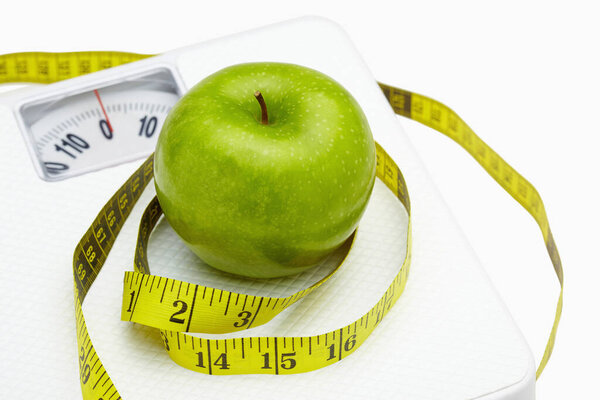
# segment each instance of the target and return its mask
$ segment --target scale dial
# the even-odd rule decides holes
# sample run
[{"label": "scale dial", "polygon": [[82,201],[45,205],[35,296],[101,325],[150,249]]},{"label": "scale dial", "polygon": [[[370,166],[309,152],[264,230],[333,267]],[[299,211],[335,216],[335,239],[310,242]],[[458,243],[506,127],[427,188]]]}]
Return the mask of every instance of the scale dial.
[{"label": "scale dial", "polygon": [[31,104],[22,108],[22,114],[26,129],[26,135],[38,172],[43,179],[51,181],[63,179],[147,156],[153,152],[162,126],[168,113],[180,96],[180,91],[171,75],[165,71],[148,76],[139,77],[99,88],[94,88]]}]

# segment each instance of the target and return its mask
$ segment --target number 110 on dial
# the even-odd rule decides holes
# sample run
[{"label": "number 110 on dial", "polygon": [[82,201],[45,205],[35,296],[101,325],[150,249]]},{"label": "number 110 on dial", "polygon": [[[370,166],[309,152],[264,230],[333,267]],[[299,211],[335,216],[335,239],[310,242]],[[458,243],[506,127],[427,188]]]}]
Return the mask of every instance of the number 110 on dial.
[{"label": "number 110 on dial", "polygon": [[169,111],[181,95],[181,91],[169,70],[162,69],[153,73],[98,88],[92,88],[75,93],[26,104],[21,107],[21,114],[24,124],[26,137],[39,174],[43,179],[51,181],[63,179],[147,156],[153,152],[159,132]]}]

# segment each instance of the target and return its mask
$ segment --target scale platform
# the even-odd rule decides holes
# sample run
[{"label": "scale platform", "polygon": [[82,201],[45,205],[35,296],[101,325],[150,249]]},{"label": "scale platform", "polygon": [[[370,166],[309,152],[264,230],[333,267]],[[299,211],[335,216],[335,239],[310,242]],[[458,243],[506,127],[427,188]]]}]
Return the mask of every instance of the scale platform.
[{"label": "scale platform", "polygon": [[[441,197],[364,61],[342,29],[327,19],[306,17],[180,49],[152,58],[51,85],[35,86],[0,96],[0,210],[0,318],[4,325],[0,333],[0,398],[80,398],[73,295],[72,256],[76,244],[105,202],[140,164],[141,159],[54,182],[41,179],[20,129],[23,123],[20,106],[31,99],[75,87],[86,87],[160,67],[168,69],[184,91],[208,75],[231,64],[254,61],[288,62],[309,66],[333,77],[352,93],[366,114],[374,136],[401,168],[410,191],[413,220],[413,260],[405,292],[366,342],[350,356],[329,367],[302,374],[282,376],[263,375],[209,376],[183,369],[170,360],[155,329],[120,321],[123,272],[132,268],[137,225],[143,209],[155,193],[149,186],[127,221],[103,269],[87,297],[83,307],[90,337],[116,387],[124,399],[188,399],[192,398],[305,399],[357,398],[526,400],[535,398],[535,366],[531,351]],[[350,256],[341,271],[323,287],[279,315],[269,324],[227,336],[298,336],[318,334],[343,326],[363,314],[378,300],[396,274],[405,255],[407,216],[402,207],[381,182],[377,182]],[[164,220],[151,237],[149,256],[152,273],[254,294],[281,296],[311,284],[327,271],[327,265],[296,277],[267,281],[236,279],[207,267],[184,246]]]}]

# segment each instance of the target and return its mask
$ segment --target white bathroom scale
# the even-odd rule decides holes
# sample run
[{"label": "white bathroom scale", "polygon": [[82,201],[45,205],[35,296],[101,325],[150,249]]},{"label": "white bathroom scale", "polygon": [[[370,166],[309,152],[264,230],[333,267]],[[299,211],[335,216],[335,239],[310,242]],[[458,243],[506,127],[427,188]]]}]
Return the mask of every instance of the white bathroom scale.
[{"label": "white bathroom scale", "polygon": [[[535,398],[535,365],[530,349],[440,195],[373,76],[343,29],[327,19],[305,17],[168,52],[151,58],[45,86],[33,86],[0,95],[0,321],[0,398],[31,399],[38,398],[81,399],[75,327],[72,257],[76,245],[105,202],[152,151],[159,129],[172,101],[205,77],[224,67],[243,62],[273,61],[299,64],[321,71],[341,83],[357,100],[366,115],[375,139],[394,158],[404,175],[411,196],[413,240],[412,264],[405,291],[393,308],[360,348],[339,362],[319,370],[293,375],[249,375],[209,376],[185,369],[170,361],[157,330],[120,320],[123,273],[132,269],[137,228],[143,210],[155,193],[151,183],[133,210],[83,305],[88,331],[102,362],[123,399],[392,399],[486,399],[525,400]],[[224,337],[263,336],[302,336],[318,334],[344,326],[368,311],[392,282],[406,254],[407,214],[392,193],[378,180],[354,245],[343,268],[327,283],[265,325]],[[327,272],[327,265],[293,277],[267,281],[237,279],[207,267],[189,251],[163,219],[150,239],[149,260],[154,274],[252,294],[282,296],[312,284]],[[133,140],[139,140],[135,153],[116,141],[107,148],[82,136],[89,123],[106,138],[115,133],[101,122],[104,112],[120,114]],[[69,162],[50,158],[70,151]],[[104,100],[101,108],[93,94],[97,88]]]}]

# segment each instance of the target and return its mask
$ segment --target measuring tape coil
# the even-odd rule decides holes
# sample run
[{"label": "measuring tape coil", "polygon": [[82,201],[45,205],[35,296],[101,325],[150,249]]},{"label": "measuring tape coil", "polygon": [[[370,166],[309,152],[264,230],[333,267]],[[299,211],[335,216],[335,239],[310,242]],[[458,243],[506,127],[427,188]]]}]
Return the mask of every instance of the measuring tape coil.
[{"label": "measuring tape coil", "polygon": [[[304,372],[320,368],[345,358],[359,347],[390,309],[404,290],[408,274],[411,254],[410,203],[407,188],[399,168],[380,146],[376,144],[377,156],[377,175],[402,203],[409,215],[406,258],[399,271],[379,301],[359,319],[348,325],[324,334],[306,337],[263,337],[227,339],[205,339],[184,334],[193,331],[222,333],[251,328],[267,322],[276,315],[326,282],[338,269],[310,287],[284,298],[272,298],[240,294],[151,275],[147,260],[147,244],[151,232],[161,215],[160,203],[155,199],[149,204],[141,220],[133,272],[125,272],[122,319],[146,324],[158,328],[169,356],[178,364],[196,371],[211,374],[238,374],[257,373],[284,374]],[[561,288],[552,329],[536,374],[539,378],[551,355],[562,310],[563,288],[563,274],[562,265],[541,197],[535,188],[474,133],[468,125],[450,108],[430,98],[380,83],[381,89],[395,112],[441,132],[463,147],[535,220],[540,229]],[[97,276],[125,220],[153,175],[151,156],[107,202],[77,246],[73,261],[76,324],[81,388],[84,399],[121,399],[93,346],[86,327],[82,306],[85,297]],[[113,52],[43,53],[10,53],[0,57],[0,82],[27,82],[50,83],[149,57],[141,54]]]},{"label": "measuring tape coil", "polygon": [[[224,333],[242,330],[263,324],[326,282],[341,267],[341,263],[325,277],[309,287],[284,298],[276,298],[241,294],[150,274],[147,258],[148,238],[163,212],[158,201],[155,197],[147,207],[141,219],[134,261],[135,270],[125,273],[121,319],[158,328],[168,354],[178,364],[195,371],[216,375],[245,374],[287,374],[311,371],[337,362],[357,349],[381,321],[403,291],[409,270],[411,237],[409,221],[407,248],[407,255],[398,273],[378,302],[360,318],[341,328],[315,336],[299,337],[253,337],[218,339],[206,339],[185,334],[185,332]],[[82,240],[74,255],[79,273],[75,275],[78,305],[82,303],[131,209],[152,177],[152,156],[128,180],[103,208]],[[376,175],[392,191],[408,212],[410,205],[406,184],[399,168],[387,153],[377,143],[376,147],[377,161]],[[87,354],[91,347],[88,337],[82,336],[80,354]],[[353,239],[353,234],[346,244],[348,251]],[[98,380],[104,371],[100,369],[95,374]]]}]

